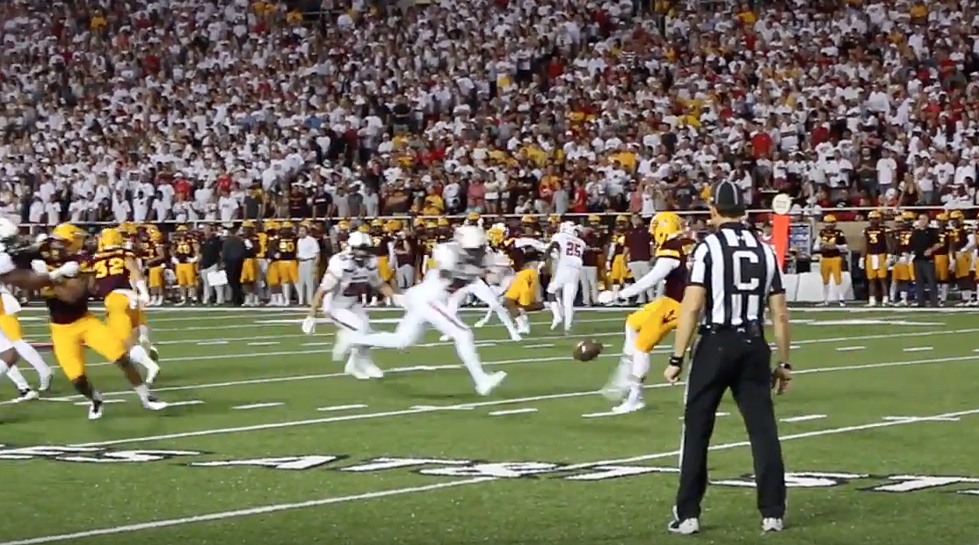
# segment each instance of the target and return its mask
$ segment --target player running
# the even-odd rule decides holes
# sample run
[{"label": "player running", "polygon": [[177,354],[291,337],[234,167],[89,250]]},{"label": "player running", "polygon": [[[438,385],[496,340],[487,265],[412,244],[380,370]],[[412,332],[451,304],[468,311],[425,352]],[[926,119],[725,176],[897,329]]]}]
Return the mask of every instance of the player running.
[{"label": "player running", "polygon": [[[90,401],[88,419],[94,420],[102,417],[103,402],[101,394],[92,385],[86,376],[85,347],[89,348],[119,366],[139,397],[145,409],[156,411],[168,406],[154,397],[129,358],[124,341],[88,310],[88,279],[81,275],[51,286],[41,291],[50,312],[50,322],[53,351],[63,371],[79,393]],[[94,269],[78,252],[84,242],[84,232],[68,223],[56,226],[51,237],[42,243],[38,251],[41,260],[40,267],[44,267],[64,278],[79,270],[79,262],[83,263],[81,273],[94,273]]]},{"label": "player running", "polygon": [[[547,292],[552,318],[551,330],[555,330],[563,322],[565,334],[569,334],[573,322],[574,304],[579,288],[579,284],[583,262],[583,258],[587,245],[578,235],[578,227],[574,223],[566,221],[560,224],[558,232],[554,234],[548,247],[547,254],[556,264],[554,268],[555,272],[547,288]],[[560,302],[558,295],[560,291]]]},{"label": "player running", "polygon": [[665,281],[664,294],[628,316],[625,328],[625,339],[622,358],[603,392],[609,399],[620,400],[625,394],[626,398],[620,405],[613,408],[613,412],[621,414],[637,411],[645,407],[642,394],[642,383],[649,369],[650,351],[671,331],[677,327],[680,307],[687,280],[687,258],[695,243],[693,239],[683,236],[684,228],[682,219],[675,212],[661,212],[654,219],[654,238],[656,243],[655,264],[652,270],[636,282],[618,293],[619,300],[626,300],[645,290]]},{"label": "player running", "polygon": [[446,305],[448,298],[457,291],[466,287],[485,272],[482,266],[486,248],[485,234],[480,227],[465,226],[457,230],[454,241],[437,245],[433,250],[434,266],[426,275],[422,283],[407,290],[401,299],[406,312],[395,332],[369,333],[362,331],[340,330],[334,350],[336,354],[344,354],[352,347],[379,347],[405,349],[422,337],[427,323],[454,341],[457,353],[471,375],[477,393],[486,396],[506,378],[505,372],[486,373],[481,365],[471,330],[455,316]]},{"label": "player running", "polygon": [[[322,280],[311,301],[309,313],[302,326],[304,333],[311,334],[315,332],[316,316],[319,309],[339,326],[338,339],[334,346],[334,360],[341,360],[347,350],[339,350],[340,343],[339,338],[343,332],[370,332],[369,317],[363,306],[363,299],[372,289],[376,289],[387,298],[395,298],[395,294],[390,285],[381,279],[371,237],[366,233],[357,231],[350,234],[347,249],[331,257]],[[353,348],[345,366],[346,373],[360,380],[383,377],[383,371],[372,362],[367,346],[358,346]]]},{"label": "player running", "polygon": [[[487,265],[486,282],[497,296],[497,300],[501,301],[513,280],[514,276],[512,261],[503,248],[507,233],[507,229],[504,224],[500,223],[492,226],[486,233],[489,246],[489,250],[486,261]],[[488,324],[494,313],[499,311],[490,306],[484,316],[473,325],[478,329]],[[500,304],[506,314],[512,323],[512,315]]]},{"label": "player running", "polygon": [[94,298],[103,300],[106,311],[105,323],[113,333],[126,344],[130,358],[146,370],[145,384],[152,384],[161,370],[154,356],[143,346],[146,336],[141,330],[146,328],[146,313],[144,309],[150,302],[146,281],[137,265],[135,254],[130,250],[124,249],[124,240],[118,229],[106,228],[99,235],[99,247],[101,251],[94,256],[89,265],[92,274],[89,276],[91,292]]}]

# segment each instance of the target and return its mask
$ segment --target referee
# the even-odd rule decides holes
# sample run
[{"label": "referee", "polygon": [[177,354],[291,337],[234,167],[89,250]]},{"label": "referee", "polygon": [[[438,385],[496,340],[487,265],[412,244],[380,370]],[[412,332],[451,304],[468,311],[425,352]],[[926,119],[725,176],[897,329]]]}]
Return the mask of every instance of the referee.
[{"label": "referee", "polygon": [[[782,530],[786,499],[786,489],[782,456],[770,390],[777,384],[779,394],[787,391],[791,381],[789,321],[781,276],[774,251],[741,222],[746,212],[741,188],[729,181],[720,181],[711,188],[710,223],[717,229],[698,243],[691,257],[689,280],[682,303],[674,349],[664,376],[670,383],[679,380],[684,361],[684,354],[696,330],[701,337],[692,351],[692,361],[686,383],[684,420],[680,460],[680,479],[670,532],[682,534],[698,533],[702,501],[708,481],[707,456],[717,408],[726,390],[730,388],[745,422],[752,449],[757,490],[757,505],[762,515],[762,528],[765,532]],[[770,369],[771,351],[764,335],[764,307],[766,302],[771,311],[780,362],[774,371]]]}]

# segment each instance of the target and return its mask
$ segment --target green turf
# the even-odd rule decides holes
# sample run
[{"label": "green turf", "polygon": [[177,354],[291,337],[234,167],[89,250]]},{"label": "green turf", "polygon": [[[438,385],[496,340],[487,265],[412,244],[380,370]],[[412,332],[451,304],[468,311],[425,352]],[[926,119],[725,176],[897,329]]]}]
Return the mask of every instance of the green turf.
[{"label": "green turf", "polygon": [[[4,521],[0,526],[0,545],[16,542],[301,544],[638,544],[683,541],[665,532],[675,487],[683,387],[665,387],[659,380],[667,344],[654,356],[645,412],[623,416],[584,418],[583,414],[607,412],[611,404],[598,394],[618,356],[624,312],[579,312],[572,339],[547,331],[548,315],[535,315],[534,334],[520,343],[510,342],[501,325],[477,331],[481,356],[491,369],[507,370],[509,379],[487,399],[476,395],[451,346],[429,332],[422,347],[375,353],[375,359],[389,374],[381,381],[360,382],[344,376],[331,357],[332,328],[323,325],[313,338],[299,333],[300,312],[155,311],[150,319],[165,368],[155,389],[165,401],[204,401],[151,414],[141,409],[116,368],[92,357],[90,377],[112,399],[101,422],[89,422],[63,378],[44,401],[0,406],[0,457],[13,458],[10,449],[43,445],[76,448],[75,453],[37,452],[30,460],[0,459]],[[979,508],[979,495],[961,493],[979,488],[979,413],[975,395],[979,342],[976,312],[794,312],[796,391],[776,401],[780,419],[818,414],[824,417],[780,424],[788,471],[864,475],[868,477],[822,481],[824,487],[792,487],[787,532],[764,539],[793,544],[880,543],[969,545],[977,540],[972,514]],[[723,482],[709,489],[699,543],[757,543],[761,538],[752,489],[740,485],[751,472],[750,452],[735,404],[726,399],[717,420],[710,477]],[[901,493],[868,490],[897,483],[891,475],[962,477],[958,482]],[[604,343],[606,352],[596,361],[581,364],[569,358],[574,342],[589,336]],[[47,339],[41,313],[28,311],[25,331],[33,341]],[[956,413],[949,421],[894,421],[884,417],[925,417]],[[166,459],[138,462],[128,460],[174,450]],[[399,460],[402,467],[378,469],[378,459]],[[530,413],[490,416],[492,411],[537,409]],[[265,408],[235,409],[260,402],[282,404]],[[367,406],[325,412],[317,409],[346,405]]]}]

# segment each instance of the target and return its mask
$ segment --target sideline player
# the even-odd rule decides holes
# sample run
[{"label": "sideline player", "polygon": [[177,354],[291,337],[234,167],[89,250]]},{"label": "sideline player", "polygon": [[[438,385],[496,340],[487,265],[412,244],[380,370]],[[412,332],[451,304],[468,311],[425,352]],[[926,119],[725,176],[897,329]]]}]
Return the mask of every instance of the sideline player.
[{"label": "sideline player", "polygon": [[[915,281],[915,276],[911,253],[912,252],[911,243],[913,232],[913,228],[911,224],[915,219],[915,214],[910,211],[906,211],[895,219],[895,227],[892,232],[896,249],[896,261],[893,266],[890,298],[893,304],[904,306],[908,304],[911,282]],[[900,290],[900,301],[898,301],[897,294]]]},{"label": "sideline player", "polygon": [[[578,235],[578,227],[574,223],[567,221],[560,224],[558,233],[554,234],[546,252],[551,261],[556,261],[554,268],[555,272],[548,286],[547,291],[552,318],[551,330],[555,330],[563,322],[565,334],[569,334],[573,323],[574,305],[579,288],[579,284],[583,262],[583,258],[587,245]],[[560,304],[557,296],[560,290]]]},{"label": "sideline player", "polygon": [[876,306],[879,296],[884,306],[889,304],[887,275],[888,257],[887,241],[889,236],[886,228],[881,224],[882,214],[875,210],[868,213],[869,226],[864,229],[865,250],[864,265],[864,271],[868,282],[869,292],[869,306]]},{"label": "sideline player", "polygon": [[954,264],[954,276],[962,297],[961,305],[969,304],[972,300],[975,281],[971,273],[973,258],[973,250],[977,247],[976,235],[964,222],[964,213],[960,210],[953,210],[949,216],[947,235]]},{"label": "sideline player", "polygon": [[[292,222],[286,221],[281,224],[277,235],[273,241],[271,247],[272,261],[270,265],[268,276],[270,285],[279,286],[280,292],[277,296],[277,300],[276,306],[290,306],[292,289],[298,282],[297,240]],[[272,296],[274,301],[276,296]]]},{"label": "sideline player", "polygon": [[[155,411],[167,406],[155,398],[130,360],[124,342],[88,310],[88,280],[81,275],[41,290],[49,310],[51,334],[54,354],[63,371],[79,393],[90,401],[89,420],[101,419],[103,411],[103,400],[100,392],[94,389],[87,377],[85,363],[85,350],[86,346],[119,366],[139,397],[144,408]],[[51,237],[44,241],[38,251],[44,267],[51,271],[71,271],[71,265],[78,267],[78,251],[84,243],[84,232],[70,224],[61,224],[53,230]],[[82,269],[84,274],[92,271]]]},{"label": "sideline player", "polygon": [[472,331],[446,307],[446,301],[452,293],[463,288],[483,274],[482,259],[485,252],[485,236],[481,228],[463,227],[456,233],[456,241],[440,244],[434,248],[435,267],[427,273],[422,283],[406,291],[401,299],[406,311],[395,332],[371,333],[360,331],[353,333],[349,330],[339,332],[334,350],[343,356],[351,346],[360,347],[366,346],[405,349],[415,343],[423,335],[426,323],[448,336],[454,341],[457,353],[471,375],[477,393],[486,396],[506,378],[505,372],[486,373],[481,364],[474,342]]},{"label": "sideline player", "polygon": [[146,259],[143,265],[148,270],[149,282],[149,286],[151,297],[150,306],[159,306],[163,304],[165,296],[165,276],[166,250],[163,241],[163,234],[157,229],[151,229],[149,232],[149,240],[146,244]]},{"label": "sideline player", "polygon": [[197,279],[196,264],[198,259],[197,255],[198,251],[195,242],[188,232],[186,226],[182,225],[177,227],[171,246],[171,260],[174,265],[175,273],[180,292],[181,298],[177,305],[184,305],[189,301],[197,303]]},{"label": "sideline player", "polygon": [[845,306],[845,293],[842,286],[843,258],[842,254],[846,251],[847,245],[845,236],[841,230],[837,228],[835,215],[827,214],[823,219],[824,226],[816,238],[813,251],[821,253],[820,264],[820,270],[824,287],[823,292],[824,300],[821,306],[828,306],[832,300],[837,300],[840,306]]},{"label": "sideline player", "polygon": [[[142,343],[145,336],[141,331],[147,327],[145,308],[150,300],[145,281],[137,265],[134,254],[123,247],[124,240],[118,229],[108,228],[101,231],[99,238],[99,247],[103,250],[92,258],[89,268],[92,272],[89,276],[91,293],[97,299],[103,300],[106,311],[105,321],[110,330],[128,346],[130,359],[146,369],[145,384],[152,384],[161,370],[156,360],[144,347]],[[135,292],[131,289],[132,285],[136,288]]]},{"label": "sideline player", "polygon": [[680,307],[687,281],[687,257],[696,241],[684,236],[683,220],[675,212],[661,212],[654,219],[654,240],[656,244],[655,261],[653,269],[636,282],[619,293],[618,298],[625,300],[664,281],[663,295],[628,316],[626,322],[623,355],[603,393],[611,399],[616,400],[626,397],[613,411],[620,414],[638,411],[645,407],[642,394],[642,384],[649,370],[650,351],[669,333],[677,327]]},{"label": "sideline player", "polygon": [[625,215],[618,215],[615,221],[614,232],[610,238],[610,242],[607,253],[606,262],[606,276],[607,284],[611,284],[612,288],[613,298],[618,299],[617,295],[624,283],[631,277],[627,265],[626,247],[625,244],[626,232],[629,227],[629,218]]},{"label": "sideline player", "polygon": [[949,290],[949,285],[952,279],[953,263],[950,258],[951,249],[948,229],[949,217],[947,213],[942,212],[936,215],[939,248],[934,252],[934,265],[938,287],[938,297],[939,305],[944,306],[947,302]]},{"label": "sideline player", "polygon": [[[361,300],[372,289],[376,289],[385,296],[393,299],[395,295],[392,287],[381,279],[371,237],[366,233],[357,231],[350,234],[347,248],[331,257],[328,263],[327,270],[311,300],[309,313],[302,326],[304,333],[311,334],[315,332],[316,316],[320,308],[339,327],[340,331],[370,332],[369,318]],[[358,346],[353,348],[345,366],[346,373],[360,380],[383,377],[383,372],[371,361],[367,346]],[[339,333],[334,348],[334,359],[341,359],[343,355],[338,351]]]}]

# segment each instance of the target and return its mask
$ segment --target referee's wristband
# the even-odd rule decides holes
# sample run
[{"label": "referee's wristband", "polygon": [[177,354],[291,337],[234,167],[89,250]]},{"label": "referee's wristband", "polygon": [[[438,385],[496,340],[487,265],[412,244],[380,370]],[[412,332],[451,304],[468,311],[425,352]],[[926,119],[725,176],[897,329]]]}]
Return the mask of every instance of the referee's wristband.
[{"label": "referee's wristband", "polygon": [[684,360],[683,356],[678,356],[674,355],[670,357],[668,366],[675,367],[682,369]]}]

